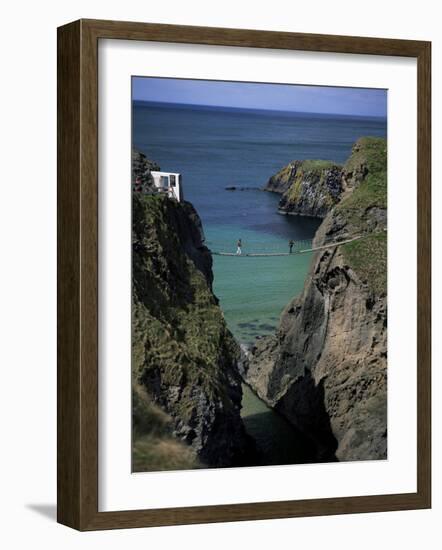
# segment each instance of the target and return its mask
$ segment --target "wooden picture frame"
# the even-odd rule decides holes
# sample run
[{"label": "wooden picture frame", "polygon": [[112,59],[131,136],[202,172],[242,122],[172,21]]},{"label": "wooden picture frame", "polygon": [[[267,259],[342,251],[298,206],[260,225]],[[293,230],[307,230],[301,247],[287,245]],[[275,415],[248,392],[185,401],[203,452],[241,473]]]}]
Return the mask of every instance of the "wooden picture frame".
[{"label": "wooden picture frame", "polygon": [[[431,82],[431,46],[430,42],[386,39],[215,28],[94,20],[80,20],[58,28],[58,462],[58,522],[80,530],[90,530],[309,516],[429,508],[431,504],[430,393],[430,301],[431,297],[430,258]],[[223,505],[107,512],[98,512],[98,179],[98,43],[99,39],[115,39],[291,50],[412,57],[417,59],[418,75],[418,198],[418,304],[417,449],[417,493],[412,493]]]}]

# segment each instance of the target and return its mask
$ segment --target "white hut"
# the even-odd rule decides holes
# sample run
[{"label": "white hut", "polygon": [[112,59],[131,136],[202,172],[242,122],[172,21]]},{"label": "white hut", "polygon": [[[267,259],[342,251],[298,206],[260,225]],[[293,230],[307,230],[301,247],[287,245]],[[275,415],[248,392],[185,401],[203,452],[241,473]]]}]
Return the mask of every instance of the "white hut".
[{"label": "white hut", "polygon": [[177,173],[164,172],[160,171],[151,171],[152,176],[156,187],[160,193],[164,193],[180,202],[183,198],[182,193],[182,178],[181,174]]}]

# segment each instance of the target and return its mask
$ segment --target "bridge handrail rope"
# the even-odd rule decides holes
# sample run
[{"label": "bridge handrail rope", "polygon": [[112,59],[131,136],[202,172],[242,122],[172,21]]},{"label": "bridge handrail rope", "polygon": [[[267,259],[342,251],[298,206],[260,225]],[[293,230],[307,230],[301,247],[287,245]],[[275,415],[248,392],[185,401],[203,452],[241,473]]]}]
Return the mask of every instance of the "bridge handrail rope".
[{"label": "bridge handrail rope", "polygon": [[[253,242],[247,241],[247,247],[250,248],[254,247],[259,248],[259,250],[277,251],[282,250],[280,251],[286,250],[288,245],[284,244],[279,244],[272,246],[268,246],[262,245],[258,242],[252,241]],[[218,241],[208,240],[204,242],[209,248],[213,246],[217,248],[225,245],[225,241]],[[301,246],[307,246],[312,243],[312,239],[299,239],[295,241],[295,245],[299,248]]]},{"label": "bridge handrail rope", "polygon": [[[343,241],[329,241],[319,246],[305,249],[299,248],[300,243],[312,243],[312,239],[297,240],[294,244],[298,244],[298,248],[291,252],[274,251],[276,252],[245,252],[241,254],[238,254],[234,252],[214,251],[210,251],[212,255],[242,257],[266,257],[287,256],[291,256],[304,253],[312,252],[345,244],[370,236],[374,234],[388,231],[385,229],[378,231],[374,231],[364,235],[356,235]],[[260,247],[260,250],[275,250],[275,248],[270,248]],[[211,240],[206,243],[209,244]]]}]

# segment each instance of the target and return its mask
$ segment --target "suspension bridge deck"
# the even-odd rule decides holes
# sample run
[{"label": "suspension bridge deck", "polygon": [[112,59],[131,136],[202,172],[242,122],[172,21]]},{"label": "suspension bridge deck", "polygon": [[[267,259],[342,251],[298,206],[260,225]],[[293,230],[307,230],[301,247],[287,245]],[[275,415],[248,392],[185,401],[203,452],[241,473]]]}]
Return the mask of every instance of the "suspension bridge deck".
[{"label": "suspension bridge deck", "polygon": [[241,254],[225,252],[221,252],[211,251],[212,255],[226,256],[239,257],[268,257],[289,256],[293,256],[293,255],[317,251],[335,247],[348,243],[355,241],[362,238],[362,236],[357,236],[347,240],[331,243],[308,249],[296,250],[291,253],[287,252],[287,253],[280,252],[270,253],[245,253]]}]

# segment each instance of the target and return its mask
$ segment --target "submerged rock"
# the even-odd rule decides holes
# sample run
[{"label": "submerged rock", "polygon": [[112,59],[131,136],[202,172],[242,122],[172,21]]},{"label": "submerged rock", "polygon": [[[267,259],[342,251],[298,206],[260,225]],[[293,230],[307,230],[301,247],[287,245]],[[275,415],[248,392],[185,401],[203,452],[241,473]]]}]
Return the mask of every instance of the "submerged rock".
[{"label": "submerged rock", "polygon": [[235,191],[237,190],[242,191],[261,191],[263,190],[259,187],[249,186],[237,186],[231,185],[233,186],[229,186],[225,187],[225,190],[230,191]]},{"label": "submerged rock", "polygon": [[315,252],[302,294],[293,299],[284,310],[276,334],[257,341],[248,358],[248,367],[244,377],[264,401],[279,411],[315,443],[317,461],[387,459],[387,298],[386,294],[387,244],[386,230],[387,170],[386,141],[379,138],[363,138],[354,146],[352,155],[342,170],[342,198],[330,211],[317,231],[313,247],[358,236],[364,237],[351,243]]}]

